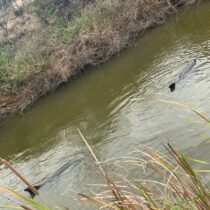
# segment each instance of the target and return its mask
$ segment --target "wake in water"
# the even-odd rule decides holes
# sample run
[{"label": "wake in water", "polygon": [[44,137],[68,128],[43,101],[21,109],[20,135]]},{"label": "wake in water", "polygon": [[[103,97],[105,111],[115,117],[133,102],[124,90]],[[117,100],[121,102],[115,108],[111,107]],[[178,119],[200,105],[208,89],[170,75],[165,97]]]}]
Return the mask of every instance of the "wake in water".
[{"label": "wake in water", "polygon": [[171,84],[170,85],[169,87],[172,93],[174,91],[177,83],[188,76],[188,75],[192,70],[196,63],[196,59],[194,59],[188,63],[180,74],[179,77],[179,79],[175,82]]},{"label": "wake in water", "polygon": [[[36,188],[38,190],[48,183],[53,181],[55,180],[68,169],[69,170],[73,170],[80,161],[81,163],[82,158],[80,157],[72,159],[65,164],[51,175],[45,178],[47,179],[40,184],[34,186],[34,188]],[[36,196],[35,195],[33,191],[29,188],[27,188],[23,190],[26,191],[30,194],[32,198]]]}]

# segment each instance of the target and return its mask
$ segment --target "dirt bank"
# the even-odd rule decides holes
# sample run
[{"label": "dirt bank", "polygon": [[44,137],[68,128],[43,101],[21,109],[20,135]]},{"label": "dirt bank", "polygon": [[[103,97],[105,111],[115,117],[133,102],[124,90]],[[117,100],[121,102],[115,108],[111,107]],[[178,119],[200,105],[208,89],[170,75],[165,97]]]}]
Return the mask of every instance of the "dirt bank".
[{"label": "dirt bank", "polygon": [[[27,43],[22,47],[16,51],[12,61],[10,59],[6,67],[9,73],[4,74],[9,75],[2,83],[2,87],[7,87],[6,91],[2,88],[0,96],[0,123],[4,122],[15,113],[24,111],[41,97],[49,92],[54,90],[62,84],[79,75],[87,65],[97,65],[108,60],[113,55],[117,53],[134,41],[136,37],[143,34],[145,30],[159,24],[164,23],[169,15],[176,13],[177,8],[186,5],[190,1],[174,0],[170,1],[166,0],[152,1],[135,0],[131,1],[97,0],[86,3],[80,8],[80,12],[68,21],[65,20],[63,24],[56,25],[56,19],[51,24],[48,17],[44,20],[46,23],[46,29],[37,29],[38,33],[33,36],[29,36]],[[59,7],[59,11],[63,10],[67,11],[68,4],[63,8]]]}]

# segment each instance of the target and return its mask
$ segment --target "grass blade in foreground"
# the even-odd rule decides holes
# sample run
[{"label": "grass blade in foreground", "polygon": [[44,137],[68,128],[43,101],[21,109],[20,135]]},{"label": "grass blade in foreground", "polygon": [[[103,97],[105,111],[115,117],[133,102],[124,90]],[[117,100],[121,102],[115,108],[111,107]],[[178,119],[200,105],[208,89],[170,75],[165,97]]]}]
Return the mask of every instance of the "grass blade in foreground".
[{"label": "grass blade in foreground", "polygon": [[2,191],[10,194],[18,198],[23,201],[24,201],[28,204],[29,204],[38,210],[46,210],[46,208],[36,202],[35,202],[32,200],[12,190],[4,186],[0,185],[0,190],[2,190]]},{"label": "grass blade in foreground", "polygon": [[175,101],[161,100],[157,100],[160,102],[171,104],[173,104],[177,105],[181,107],[183,107],[187,109],[192,111],[193,112],[201,118],[208,123],[210,123],[210,120],[208,119],[198,111],[192,107],[181,102]]},{"label": "grass blade in foreground", "polygon": [[0,209],[19,209],[23,210],[23,208],[18,206],[0,206]]},{"label": "grass blade in foreground", "polygon": [[[134,157],[125,161],[120,158],[117,160],[113,158],[114,163],[118,161],[116,165],[127,164],[127,167],[132,167],[139,173],[139,179],[131,180],[126,179],[123,175],[112,176],[106,177],[106,185],[97,185],[102,188],[100,192],[90,196],[80,194],[82,200],[100,206],[102,210],[107,208],[112,209],[120,209],[125,210],[129,209],[134,210],[138,209],[155,210],[159,210],[163,209],[170,210],[199,210],[210,209],[210,191],[208,187],[203,184],[200,176],[196,174],[189,164],[187,158],[180,152],[169,144],[166,147],[169,154],[166,156],[153,149],[146,147],[142,150],[138,150],[134,152],[136,159]],[[91,153],[93,153],[91,148]],[[145,176],[143,180],[143,175]]]}]

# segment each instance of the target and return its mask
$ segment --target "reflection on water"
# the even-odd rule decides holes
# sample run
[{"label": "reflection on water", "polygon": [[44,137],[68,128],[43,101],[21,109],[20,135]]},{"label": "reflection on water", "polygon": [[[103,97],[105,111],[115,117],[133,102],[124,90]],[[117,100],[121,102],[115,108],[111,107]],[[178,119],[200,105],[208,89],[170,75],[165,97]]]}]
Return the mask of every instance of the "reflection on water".
[{"label": "reflection on water", "polygon": [[[210,50],[209,52],[210,42],[209,8],[210,4],[206,2],[199,7],[190,8],[180,12],[177,16],[172,18],[165,24],[147,32],[146,36],[140,39],[134,48],[126,50],[107,63],[87,73],[83,76],[41,100],[27,113],[18,115],[0,128],[0,156],[10,160],[14,166],[34,183],[39,182],[42,178],[56,170],[71,158],[79,156],[84,157],[82,164],[70,172],[68,177],[62,178],[54,184],[40,193],[50,202],[55,202],[61,205],[72,206],[76,209],[82,209],[78,202],[73,200],[75,190],[79,192],[88,192],[87,183],[96,183],[99,178],[91,157],[78,133],[76,128],[80,129],[100,158],[102,160],[121,155],[132,150],[142,144],[147,144],[156,148],[166,141],[171,141],[182,149],[190,148],[194,156],[210,161],[209,157],[205,155],[210,145],[204,140],[209,133],[209,128],[196,125],[191,121],[200,119],[192,113],[174,105],[161,103],[156,100],[161,99],[174,99],[182,101],[196,108],[208,117],[210,104]],[[168,86],[173,79],[178,77],[183,67],[193,58],[197,59],[195,70],[188,78],[178,84],[175,91],[171,93]],[[7,170],[1,170],[0,177],[0,183],[22,191],[25,187]]]}]

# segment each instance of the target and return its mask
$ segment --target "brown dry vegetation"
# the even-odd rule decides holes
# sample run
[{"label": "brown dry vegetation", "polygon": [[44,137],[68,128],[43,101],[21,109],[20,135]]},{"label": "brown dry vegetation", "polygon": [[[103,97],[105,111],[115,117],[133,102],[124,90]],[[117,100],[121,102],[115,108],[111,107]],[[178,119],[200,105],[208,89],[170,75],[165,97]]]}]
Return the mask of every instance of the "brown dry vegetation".
[{"label": "brown dry vegetation", "polygon": [[[187,158],[177,149],[173,146],[167,143],[166,147],[168,154],[162,154],[155,150],[144,146],[144,149],[136,150],[128,154],[126,158],[122,157],[116,158],[109,160],[112,164],[128,171],[134,170],[138,171],[135,178],[127,179],[123,173],[119,173],[114,176],[104,172],[102,166],[103,162],[98,165],[102,168],[102,176],[105,180],[105,184],[93,185],[92,195],[79,194],[82,201],[87,202],[96,206],[99,206],[99,209],[111,209],[116,210],[120,209],[125,210],[135,210],[139,209],[148,210],[159,210],[163,209],[168,210],[199,210],[210,209],[210,201],[209,188],[205,181],[205,178],[200,176],[198,171],[193,170],[189,162],[200,162],[200,164],[207,164],[206,162]],[[96,191],[96,187],[101,190]]]},{"label": "brown dry vegetation", "polygon": [[[80,0],[80,12],[76,15],[71,16],[71,19],[67,21],[63,25],[58,27],[55,20],[50,23],[49,18],[44,21],[48,23],[43,29],[38,29],[26,44],[18,50],[5,68],[9,68],[8,85],[6,78],[0,90],[0,122],[2,122],[14,113],[25,110],[29,106],[33,104],[38,98],[55,89],[60,85],[79,74],[87,65],[97,65],[108,60],[112,56],[130,44],[138,35],[143,34],[146,29],[165,22],[168,15],[175,13],[177,8],[189,2],[188,0],[128,0],[102,0],[86,1]],[[67,4],[65,8],[59,7],[55,12],[59,14],[65,12],[68,8]]]}]

